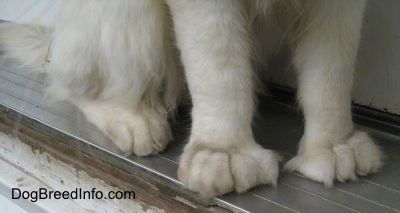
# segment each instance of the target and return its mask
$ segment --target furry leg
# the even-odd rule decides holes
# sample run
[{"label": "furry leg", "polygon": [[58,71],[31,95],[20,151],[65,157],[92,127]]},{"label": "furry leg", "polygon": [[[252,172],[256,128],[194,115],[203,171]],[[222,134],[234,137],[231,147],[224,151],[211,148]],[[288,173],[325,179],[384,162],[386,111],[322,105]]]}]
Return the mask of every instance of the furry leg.
[{"label": "furry leg", "polygon": [[183,1],[170,0],[166,2],[170,7],[176,33],[178,46],[180,48],[189,88],[193,100],[192,119],[193,119],[190,140],[186,146],[181,157],[178,175],[180,180],[186,184],[189,188],[198,192],[205,197],[223,194],[232,191],[243,192],[256,185],[269,183],[276,184],[278,175],[278,156],[269,150],[265,150],[255,142],[251,127],[251,121],[254,108],[253,73],[250,63],[251,45],[249,37],[248,22],[243,1],[235,0],[205,0]]},{"label": "furry leg", "polygon": [[322,182],[330,187],[335,179],[341,181],[356,179],[356,174],[363,175],[374,172],[381,166],[382,153],[367,134],[354,130],[351,114],[351,99],[350,95],[353,79],[353,72],[361,26],[365,1],[361,0],[347,1],[343,0],[333,1],[313,1],[313,5],[308,5],[305,18],[305,29],[297,42],[295,50],[295,62],[299,73],[299,100],[304,112],[305,120],[305,132],[302,138],[298,154],[286,164],[285,169],[291,171],[295,170],[316,181]]},{"label": "furry leg", "polygon": [[109,1],[87,0],[69,0],[64,3],[53,30],[28,25],[0,24],[0,45],[5,54],[18,59],[26,66],[33,65],[40,68],[51,42],[47,78],[49,87],[44,91],[54,99],[71,101],[83,110],[88,119],[113,139],[123,151],[140,155],[146,155],[158,152],[163,149],[171,138],[170,130],[167,121],[167,113],[175,108],[180,91],[178,76],[170,41],[171,37],[167,32],[170,21],[167,7],[163,1],[157,0],[123,0]]}]

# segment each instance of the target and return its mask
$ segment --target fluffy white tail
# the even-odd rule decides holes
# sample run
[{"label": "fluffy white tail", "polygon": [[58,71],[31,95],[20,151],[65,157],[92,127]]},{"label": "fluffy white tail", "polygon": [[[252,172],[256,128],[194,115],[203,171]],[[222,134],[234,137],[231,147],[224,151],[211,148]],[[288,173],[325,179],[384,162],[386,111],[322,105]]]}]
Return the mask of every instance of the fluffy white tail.
[{"label": "fluffy white tail", "polygon": [[1,61],[12,60],[16,60],[22,67],[27,68],[34,71],[44,71],[44,65],[48,62],[46,62],[48,55],[49,48],[51,41],[51,29],[43,26],[35,25],[20,24],[8,23],[0,23],[0,57]]}]

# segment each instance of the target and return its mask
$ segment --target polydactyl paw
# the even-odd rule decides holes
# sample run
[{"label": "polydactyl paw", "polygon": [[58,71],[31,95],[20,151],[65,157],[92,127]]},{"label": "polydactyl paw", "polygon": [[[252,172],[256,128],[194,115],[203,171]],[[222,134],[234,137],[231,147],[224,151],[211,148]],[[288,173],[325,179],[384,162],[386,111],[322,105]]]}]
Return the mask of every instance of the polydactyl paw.
[{"label": "polydactyl paw", "polygon": [[300,151],[297,156],[296,156],[286,163],[284,170],[289,171],[296,171],[315,181],[321,182],[328,186],[332,186],[335,179],[342,182],[349,180],[356,180],[358,176],[362,176],[377,172],[382,165],[383,154],[379,148],[366,133],[360,131],[356,131],[342,144],[336,144],[329,148],[318,148]]}]

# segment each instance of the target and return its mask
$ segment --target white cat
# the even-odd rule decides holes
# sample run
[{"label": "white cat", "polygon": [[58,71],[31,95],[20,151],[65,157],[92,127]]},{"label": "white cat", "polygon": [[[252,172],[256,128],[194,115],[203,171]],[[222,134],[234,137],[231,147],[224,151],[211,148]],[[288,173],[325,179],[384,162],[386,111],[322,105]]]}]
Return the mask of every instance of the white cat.
[{"label": "white cat", "polygon": [[[17,58],[25,66],[40,70],[47,57],[51,61],[46,67],[49,85],[46,92],[54,98],[70,101],[77,105],[97,127],[110,136],[121,150],[143,156],[161,151],[172,137],[167,119],[167,114],[173,112],[182,95],[184,87],[180,79],[186,78],[193,105],[191,136],[181,158],[178,175],[180,180],[190,188],[205,196],[214,196],[232,191],[241,192],[260,184],[276,184],[279,172],[279,156],[270,150],[265,150],[255,142],[251,127],[257,78],[254,71],[252,62],[258,46],[262,47],[261,58],[271,55],[283,40],[288,41],[293,51],[294,61],[298,76],[298,98],[305,115],[305,131],[300,143],[298,154],[285,165],[286,170],[299,172],[330,187],[334,181],[354,180],[357,176],[376,172],[382,164],[382,153],[367,134],[354,129],[351,116],[351,99],[350,95],[353,79],[353,71],[360,34],[365,0],[293,0],[289,1],[269,0],[194,0],[190,1],[178,0],[68,0],[65,4],[53,29],[26,25],[0,24],[0,44],[6,57]],[[183,64],[185,75],[180,71],[180,63]]]}]

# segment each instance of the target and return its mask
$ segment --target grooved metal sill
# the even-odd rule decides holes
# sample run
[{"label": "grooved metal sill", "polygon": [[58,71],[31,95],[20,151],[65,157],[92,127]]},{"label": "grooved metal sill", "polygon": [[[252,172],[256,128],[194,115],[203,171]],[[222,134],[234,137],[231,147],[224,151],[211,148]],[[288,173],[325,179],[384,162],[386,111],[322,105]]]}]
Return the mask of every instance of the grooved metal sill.
[{"label": "grooved metal sill", "polygon": [[[357,113],[354,118],[360,126],[367,129],[384,149],[386,156],[386,164],[378,174],[360,178],[357,182],[345,183],[338,183],[332,188],[326,188],[321,184],[310,181],[297,174],[282,174],[277,187],[265,186],[257,187],[246,193],[240,194],[233,193],[208,201],[198,200],[206,204],[219,205],[235,212],[381,212],[400,212],[400,130],[399,126],[371,118],[363,113]],[[44,86],[44,74],[27,73],[9,64],[0,66],[0,104],[22,117],[32,119],[41,124],[42,128],[78,139],[83,147],[91,147],[102,151],[104,159],[112,158],[117,161],[137,167],[145,171],[151,176],[161,179],[166,185],[170,185],[170,190],[182,191],[183,186],[177,179],[176,173],[178,166],[177,160],[182,151],[187,136],[189,123],[188,118],[180,119],[174,126],[175,141],[171,142],[167,149],[159,155],[143,158],[122,155],[109,139],[100,132],[91,124],[87,122],[77,108],[66,102],[55,103],[45,99],[41,92]],[[256,136],[256,140],[264,146],[278,151],[288,160],[296,151],[297,143],[301,136],[303,129],[301,116],[296,108],[275,99],[262,100],[258,115],[255,119],[254,131]],[[197,197],[194,195],[187,192],[187,196]]]}]

